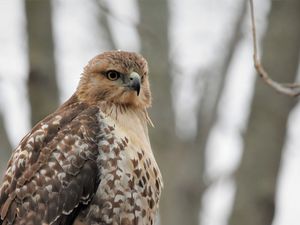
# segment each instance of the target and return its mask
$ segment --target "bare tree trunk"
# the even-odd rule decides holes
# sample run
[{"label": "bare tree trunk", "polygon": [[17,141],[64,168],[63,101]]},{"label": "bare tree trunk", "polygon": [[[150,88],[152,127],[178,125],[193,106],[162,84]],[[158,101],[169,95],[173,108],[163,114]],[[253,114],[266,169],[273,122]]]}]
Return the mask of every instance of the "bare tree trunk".
[{"label": "bare tree trunk", "polygon": [[[245,139],[245,145],[244,154],[240,168],[237,173],[237,188],[236,199],[230,223],[232,225],[267,225],[272,223],[275,208],[274,197],[276,189],[277,178],[281,157],[281,153],[285,140],[287,120],[290,111],[293,107],[296,101],[286,96],[279,95],[272,89],[258,79],[251,112],[249,125]],[[282,82],[290,82],[294,80],[296,75],[299,60],[300,40],[300,31],[299,27],[300,15],[300,1],[272,1],[273,4],[269,20],[269,25],[263,45],[263,55],[262,62],[269,73],[274,79]]]},{"label": "bare tree trunk", "polygon": [[[195,225],[199,224],[199,215],[201,195],[204,186],[201,178],[203,169],[203,154],[206,144],[206,139],[215,118],[218,100],[226,77],[221,75],[216,89],[220,91],[214,94],[214,99],[210,99],[212,107],[209,112],[209,116],[203,112],[208,110],[207,106],[201,113],[199,117],[209,124],[205,127],[199,127],[201,131],[198,136],[206,132],[204,136],[191,143],[179,141],[175,134],[174,115],[170,90],[172,80],[169,73],[170,71],[168,57],[168,6],[166,1],[147,1],[143,0],[138,3],[140,3],[140,14],[141,16],[140,33],[142,40],[142,49],[143,53],[148,59],[150,63],[150,76],[154,98],[153,110],[151,112],[156,128],[150,133],[154,149],[155,149],[159,164],[162,170],[165,186],[163,193],[161,205],[161,214],[162,224],[166,225],[170,224],[174,225],[184,224]],[[235,36],[233,36],[229,44],[229,49],[228,53],[225,57],[221,67],[222,73],[227,71],[229,62],[233,53],[234,45],[239,38],[240,34],[241,23],[246,6],[244,5],[241,15],[237,20]],[[207,92],[211,93],[211,88]]]},{"label": "bare tree trunk", "polygon": [[110,12],[103,1],[99,0],[95,0],[98,5],[100,14],[99,15],[99,25],[104,32],[102,34],[110,49],[117,49],[116,45],[114,41],[112,33],[108,23],[108,17],[110,16]]},{"label": "bare tree trunk", "polygon": [[58,90],[56,82],[54,57],[53,48],[53,43],[51,19],[51,9],[50,0],[25,0],[27,23],[30,69],[28,82],[29,88],[29,94],[31,105],[32,124],[34,124],[40,120],[55,109],[58,104]]},{"label": "bare tree trunk", "polygon": [[181,201],[185,195],[184,190],[180,190],[180,186],[182,186],[184,177],[181,174],[180,167],[182,163],[184,152],[175,135],[174,113],[172,105],[171,88],[172,81],[169,72],[169,60],[168,55],[169,51],[168,40],[168,21],[169,15],[167,1],[156,0],[152,1],[143,0],[138,1],[139,5],[141,21],[139,27],[139,32],[141,37],[142,53],[149,61],[150,71],[150,79],[153,96],[153,106],[150,113],[156,129],[150,129],[150,134],[153,148],[160,167],[162,171],[164,182],[164,188],[160,205],[161,209],[161,224],[168,225],[194,224],[189,222],[193,219],[184,222],[184,216],[190,216],[190,207],[185,208],[185,201]]},{"label": "bare tree trunk", "polygon": [[[228,48],[220,64],[217,69],[206,72],[207,81],[204,88],[205,88],[200,106],[200,109],[198,115],[198,131],[195,143],[195,147],[199,149],[202,154],[204,154],[206,148],[209,135],[212,128],[217,118],[217,114],[218,106],[224,87],[230,64],[236,48],[235,48],[241,37],[242,33],[243,24],[247,7],[247,1],[245,0],[243,3],[238,15],[236,17],[235,23],[233,26],[233,34],[228,43],[224,44],[229,47]],[[202,163],[204,168],[204,160]],[[204,159],[204,156],[201,158]]]},{"label": "bare tree trunk", "polygon": [[241,37],[243,24],[246,12],[247,6],[247,0],[245,0],[241,8],[239,13],[236,18],[235,24],[233,26],[233,34],[228,43],[224,44],[229,47],[228,48],[221,63],[217,68],[217,69],[206,72],[207,76],[207,81],[204,88],[203,99],[200,104],[200,107],[198,119],[198,132],[196,140],[196,146],[200,147],[202,153],[206,147],[208,138],[210,131],[216,120],[217,114],[217,109],[220,98],[224,88],[224,85],[231,61],[236,48],[235,48]]}]

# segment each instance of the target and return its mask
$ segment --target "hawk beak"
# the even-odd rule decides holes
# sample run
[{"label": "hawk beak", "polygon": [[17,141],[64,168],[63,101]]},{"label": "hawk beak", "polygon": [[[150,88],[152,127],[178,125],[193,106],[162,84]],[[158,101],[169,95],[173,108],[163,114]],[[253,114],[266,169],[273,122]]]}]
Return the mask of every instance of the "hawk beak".
[{"label": "hawk beak", "polygon": [[141,79],[139,74],[135,72],[132,72],[129,77],[130,81],[129,79],[129,83],[128,87],[133,90],[137,92],[137,95],[139,95],[140,91]]}]

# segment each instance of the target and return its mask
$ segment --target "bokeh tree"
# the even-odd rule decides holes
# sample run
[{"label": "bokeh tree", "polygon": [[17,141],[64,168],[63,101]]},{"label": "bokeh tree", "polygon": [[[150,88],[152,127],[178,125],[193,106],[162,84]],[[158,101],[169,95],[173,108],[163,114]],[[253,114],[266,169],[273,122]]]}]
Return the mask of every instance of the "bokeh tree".
[{"label": "bokeh tree", "polygon": [[[275,213],[275,196],[277,179],[282,153],[282,149],[285,142],[287,121],[289,114],[296,102],[296,100],[286,96],[277,94],[274,90],[265,85],[259,78],[256,83],[255,92],[251,109],[249,126],[245,136],[245,142],[244,153],[240,167],[237,172],[237,193],[232,216],[230,221],[230,225],[250,224],[263,225],[271,224]],[[300,20],[300,1],[273,1],[269,19],[269,25],[263,43],[263,52],[262,63],[273,79],[284,83],[294,81],[296,77],[299,61],[300,39],[300,30],[298,24]]]},{"label": "bokeh tree", "polygon": [[58,96],[59,96],[56,77],[54,54],[54,47],[52,30],[51,9],[51,0],[45,0],[41,1],[35,0],[26,0],[25,4],[27,24],[28,40],[29,62],[29,69],[28,86],[31,109],[31,116],[33,125],[50,113],[58,106]]}]

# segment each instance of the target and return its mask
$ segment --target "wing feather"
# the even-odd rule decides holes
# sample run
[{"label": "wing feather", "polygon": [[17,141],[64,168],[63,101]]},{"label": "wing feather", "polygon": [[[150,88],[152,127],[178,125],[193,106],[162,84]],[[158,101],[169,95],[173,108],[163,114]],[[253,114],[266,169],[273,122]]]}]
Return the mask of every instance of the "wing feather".
[{"label": "wing feather", "polygon": [[60,109],[40,122],[22,141],[11,157],[4,180],[0,190],[0,214],[1,212],[0,224],[70,224],[78,211],[78,209],[89,202],[96,190],[99,182],[99,172],[96,161],[99,153],[97,145],[100,137],[100,128],[98,120],[99,110],[97,107],[89,107],[85,104],[76,103],[72,104],[66,104]]}]

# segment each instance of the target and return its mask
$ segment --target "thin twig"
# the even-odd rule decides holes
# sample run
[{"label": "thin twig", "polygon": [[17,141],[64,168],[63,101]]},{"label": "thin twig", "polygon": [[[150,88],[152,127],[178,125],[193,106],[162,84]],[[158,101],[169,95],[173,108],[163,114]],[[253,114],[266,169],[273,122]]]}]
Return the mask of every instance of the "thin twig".
[{"label": "thin twig", "polygon": [[253,0],[250,0],[250,8],[251,14],[252,30],[253,44],[253,48],[254,54],[253,52],[254,65],[257,72],[266,84],[267,84],[273,88],[278,92],[289,96],[295,97],[300,95],[300,84],[295,83],[287,84],[282,84],[275,81],[271,79],[271,78],[262,65],[259,59],[258,58],[257,42],[256,33],[255,19],[254,12]]}]

